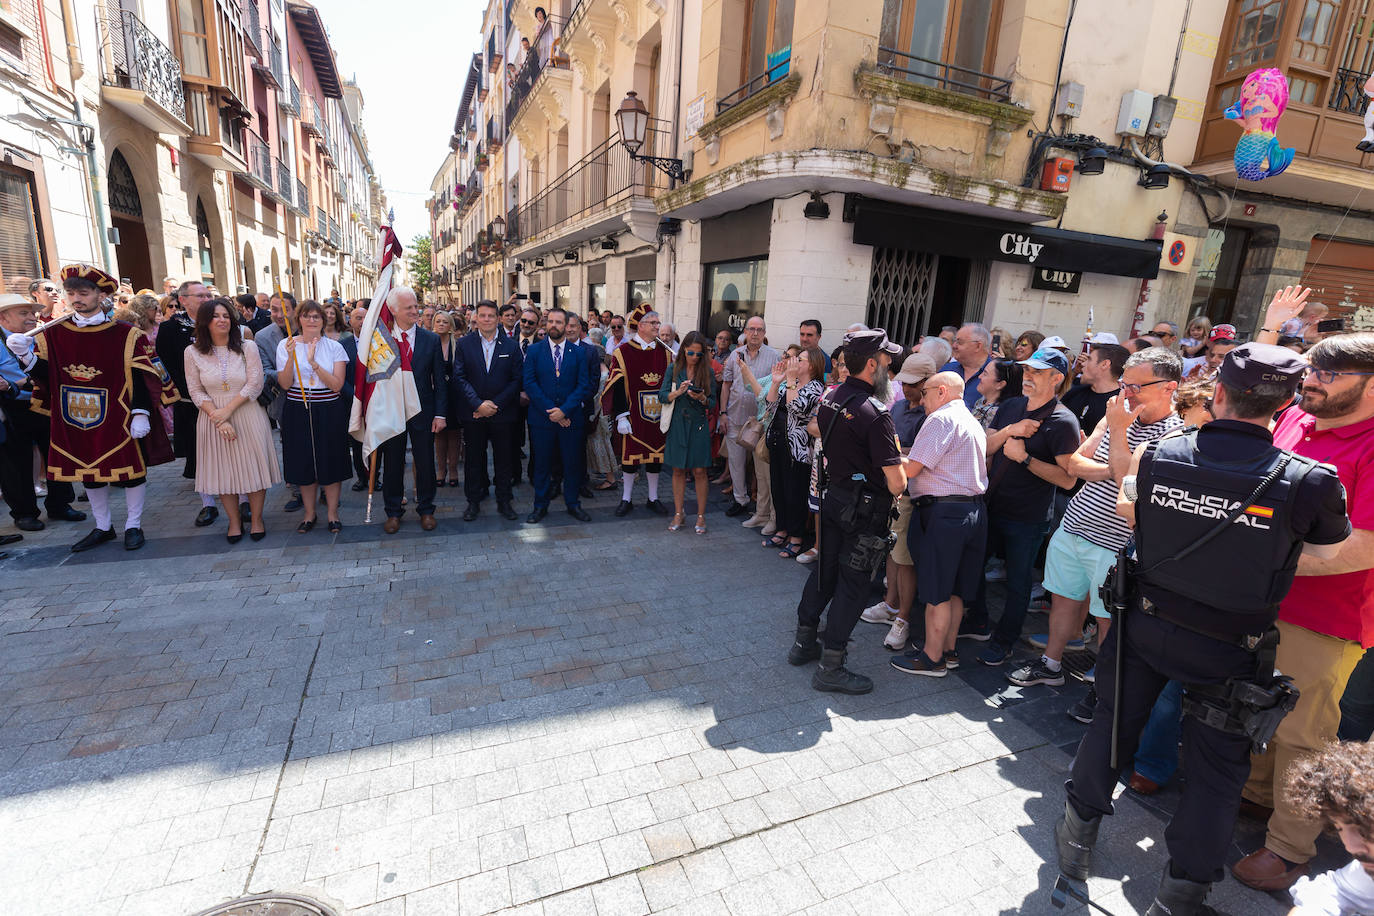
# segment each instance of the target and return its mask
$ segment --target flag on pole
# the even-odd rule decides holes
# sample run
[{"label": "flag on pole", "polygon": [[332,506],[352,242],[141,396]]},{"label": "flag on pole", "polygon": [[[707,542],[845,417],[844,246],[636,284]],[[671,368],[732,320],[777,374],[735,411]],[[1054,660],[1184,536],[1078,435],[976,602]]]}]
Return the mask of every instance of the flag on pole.
[{"label": "flag on pole", "polygon": [[396,265],[402,254],[402,247],[389,225],[381,226],[382,239],[381,265],[375,291],[358,337],[358,356],[355,379],[355,394],[350,416],[349,433],[361,443],[364,462],[384,442],[404,431],[408,420],[420,412],[419,397],[408,355],[403,356],[393,334],[394,318],[386,303]]}]

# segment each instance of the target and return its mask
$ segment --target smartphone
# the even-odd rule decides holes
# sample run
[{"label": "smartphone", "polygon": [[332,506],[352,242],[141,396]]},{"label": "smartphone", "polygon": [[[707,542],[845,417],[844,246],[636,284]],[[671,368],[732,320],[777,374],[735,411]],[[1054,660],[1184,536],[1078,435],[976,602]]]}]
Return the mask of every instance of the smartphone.
[{"label": "smartphone", "polygon": [[1346,319],[1342,318],[1320,320],[1317,324],[1315,329],[1320,333],[1340,332],[1346,330]]},{"label": "smartphone", "polygon": [[995,353],[999,351],[1001,346],[1001,334],[993,334],[991,347],[993,352]]},{"label": "smartphone", "polygon": [[693,384],[689,384],[687,390],[694,393],[699,393],[703,391],[703,388],[697,385]]}]

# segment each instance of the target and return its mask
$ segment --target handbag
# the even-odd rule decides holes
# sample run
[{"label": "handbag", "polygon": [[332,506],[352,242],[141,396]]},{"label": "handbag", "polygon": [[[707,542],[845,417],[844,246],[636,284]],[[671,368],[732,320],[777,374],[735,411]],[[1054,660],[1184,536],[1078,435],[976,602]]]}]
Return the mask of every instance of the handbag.
[{"label": "handbag", "polygon": [[736,436],[736,440],[743,446],[749,449],[754,449],[763,438],[763,424],[755,417],[751,417],[743,425]]},{"label": "handbag", "polygon": [[[664,401],[660,398],[660,410],[659,427],[662,432],[666,434],[669,430],[675,405],[675,401]],[[671,377],[675,380],[676,376]]]}]

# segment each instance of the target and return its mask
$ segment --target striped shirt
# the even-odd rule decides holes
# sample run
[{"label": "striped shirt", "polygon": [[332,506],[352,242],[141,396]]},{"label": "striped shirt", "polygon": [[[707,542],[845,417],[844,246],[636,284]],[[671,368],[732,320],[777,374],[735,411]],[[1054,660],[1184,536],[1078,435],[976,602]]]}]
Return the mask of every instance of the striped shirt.
[{"label": "striped shirt", "polygon": [[[1132,532],[1126,521],[1115,513],[1119,482],[1109,478],[1101,481],[1089,481],[1070,499],[1064,514],[1062,525],[1065,530],[1114,553],[1126,544]],[[1155,440],[1172,431],[1183,427],[1183,420],[1175,414],[1171,413],[1163,419],[1153,424],[1143,425],[1136,420],[1128,430],[1128,444],[1131,454],[1143,443]],[[1104,430],[1103,438],[1091,458],[1105,465],[1109,462],[1111,430]]]}]

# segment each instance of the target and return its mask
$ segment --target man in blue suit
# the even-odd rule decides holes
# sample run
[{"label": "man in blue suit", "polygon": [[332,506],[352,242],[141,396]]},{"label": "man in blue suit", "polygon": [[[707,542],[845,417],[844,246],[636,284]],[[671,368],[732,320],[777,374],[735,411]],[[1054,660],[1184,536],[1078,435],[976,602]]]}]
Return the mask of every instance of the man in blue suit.
[{"label": "man in blue suit", "polygon": [[394,317],[393,335],[403,357],[408,353],[420,404],[420,412],[409,420],[404,431],[381,444],[382,487],[387,518],[382,530],[390,535],[397,532],[404,510],[403,505],[406,443],[409,439],[415,470],[418,512],[423,531],[432,531],[436,526],[435,513],[436,479],[434,465],[434,434],[445,429],[449,394],[447,371],[438,336],[418,325],[420,311],[416,295],[407,287],[397,287],[388,294],[387,304]]},{"label": "man in blue suit", "polygon": [[498,513],[511,522],[519,518],[513,509],[514,439],[511,424],[518,423],[522,368],[521,353],[514,340],[498,330],[497,304],[491,300],[480,300],[475,308],[474,319],[477,329],[459,340],[454,353],[451,394],[458,399],[463,428],[464,450],[464,488],[468,504],[463,515],[465,522],[477,519],[485,492],[487,448],[491,447]]},{"label": "man in blue suit", "polygon": [[552,460],[555,452],[561,453],[564,479],[564,496],[568,513],[580,521],[589,521],[590,517],[580,506],[579,486],[584,461],[583,432],[585,421],[585,402],[591,394],[585,349],[565,339],[567,315],[562,308],[553,308],[546,315],[545,339],[529,346],[523,367],[524,388],[529,399],[529,429],[534,468],[535,502],[526,523],[535,524],[546,516],[550,500]]}]

